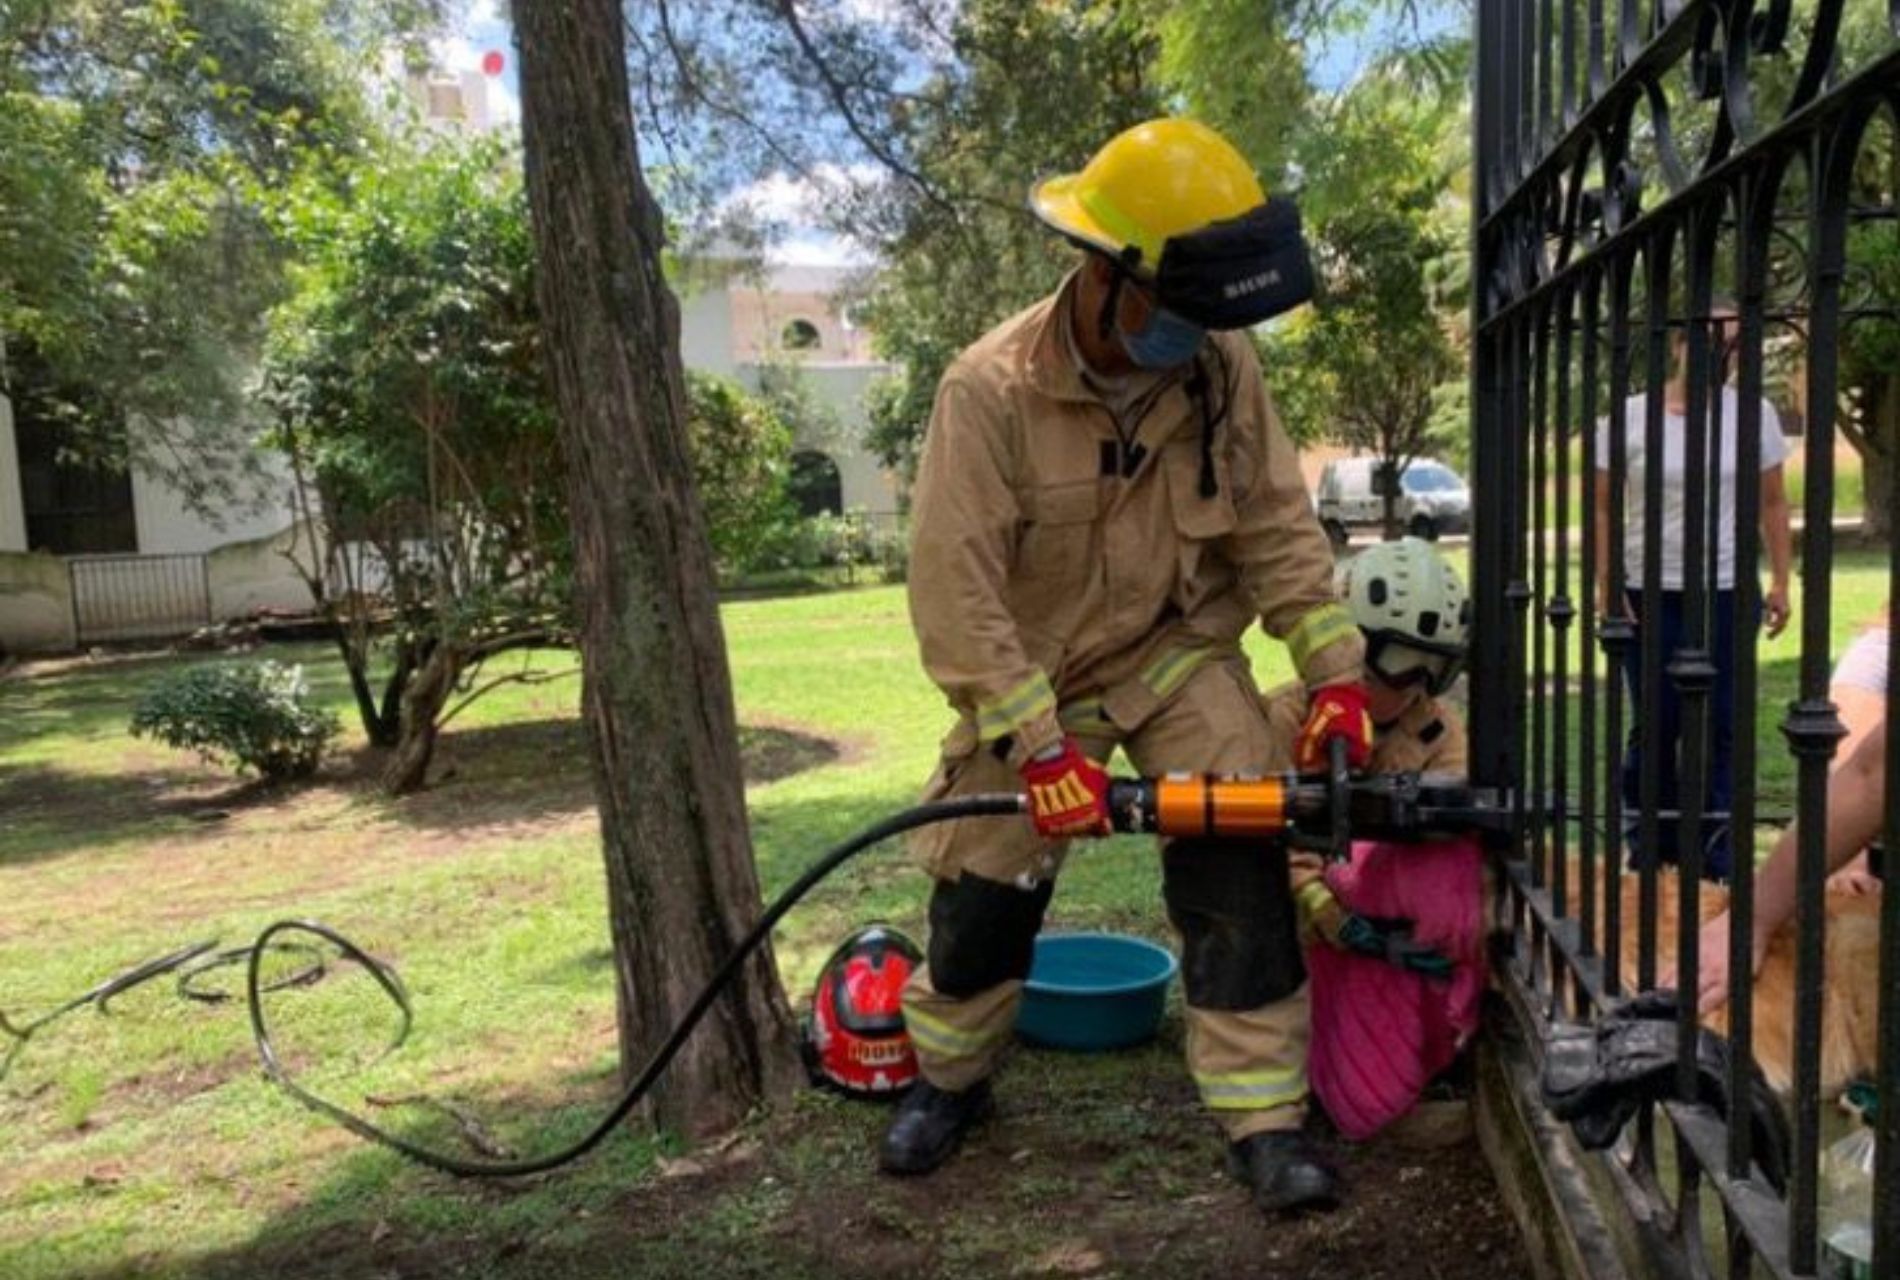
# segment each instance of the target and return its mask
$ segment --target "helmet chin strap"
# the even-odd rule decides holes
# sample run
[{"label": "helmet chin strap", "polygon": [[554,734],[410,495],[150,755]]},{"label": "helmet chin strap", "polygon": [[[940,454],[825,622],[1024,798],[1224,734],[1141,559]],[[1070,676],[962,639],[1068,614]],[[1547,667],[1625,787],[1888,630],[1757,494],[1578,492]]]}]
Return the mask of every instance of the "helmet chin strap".
[{"label": "helmet chin strap", "polygon": [[1139,246],[1130,245],[1123,248],[1117,256],[1103,255],[1111,263],[1112,277],[1110,286],[1098,315],[1098,335],[1105,343],[1114,335],[1121,296],[1125,282],[1138,266],[1142,256]]}]

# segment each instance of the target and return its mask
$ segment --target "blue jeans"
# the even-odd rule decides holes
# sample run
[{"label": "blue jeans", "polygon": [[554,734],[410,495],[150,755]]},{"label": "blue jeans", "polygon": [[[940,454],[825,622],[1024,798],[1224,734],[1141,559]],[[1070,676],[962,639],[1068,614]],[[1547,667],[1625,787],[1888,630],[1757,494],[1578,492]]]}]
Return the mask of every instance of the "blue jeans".
[{"label": "blue jeans", "polygon": [[[1663,811],[1681,810],[1681,755],[1685,730],[1682,700],[1666,669],[1685,638],[1685,597],[1682,591],[1662,591],[1659,616],[1657,623],[1664,669],[1659,707],[1643,707],[1641,643],[1645,626],[1641,592],[1627,593],[1630,614],[1637,622],[1637,641],[1627,652],[1623,664],[1632,706],[1632,718],[1622,770],[1622,792],[1631,844],[1630,866],[1645,865],[1645,851],[1636,846],[1636,824],[1642,798],[1644,722],[1647,713],[1659,719],[1661,758],[1650,765],[1657,777],[1657,804]],[[1703,807],[1705,815],[1701,828],[1704,878],[1726,882],[1733,868],[1728,815],[1733,803],[1734,649],[1736,629],[1736,592],[1731,589],[1714,592],[1708,598],[1711,661],[1716,673],[1709,704],[1708,772]],[[1658,821],[1659,848],[1648,852],[1649,860],[1673,864],[1680,858],[1680,821],[1666,816]]]}]

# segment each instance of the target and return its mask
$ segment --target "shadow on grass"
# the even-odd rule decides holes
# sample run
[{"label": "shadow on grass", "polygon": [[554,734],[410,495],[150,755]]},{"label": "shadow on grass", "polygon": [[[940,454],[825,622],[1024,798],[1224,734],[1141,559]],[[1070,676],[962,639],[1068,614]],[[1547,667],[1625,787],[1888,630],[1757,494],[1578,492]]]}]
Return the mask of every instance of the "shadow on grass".
[{"label": "shadow on grass", "polygon": [[159,837],[218,822],[243,809],[266,806],[295,793],[296,785],[271,784],[258,780],[222,780],[177,767],[105,774],[77,773],[46,764],[0,765],[0,813],[5,815],[5,839],[0,841],[0,866],[22,865],[137,836]]},{"label": "shadow on grass", "polygon": [[[595,800],[583,725],[577,718],[557,718],[450,729],[439,739],[429,787],[413,796],[383,802],[387,818],[404,824],[431,829],[457,830],[493,823],[519,823],[592,811]],[[835,761],[841,753],[837,744],[816,736],[774,727],[740,726],[741,764],[747,784],[767,783]],[[374,787],[385,756],[366,750],[358,753],[354,769],[368,786]]]}]

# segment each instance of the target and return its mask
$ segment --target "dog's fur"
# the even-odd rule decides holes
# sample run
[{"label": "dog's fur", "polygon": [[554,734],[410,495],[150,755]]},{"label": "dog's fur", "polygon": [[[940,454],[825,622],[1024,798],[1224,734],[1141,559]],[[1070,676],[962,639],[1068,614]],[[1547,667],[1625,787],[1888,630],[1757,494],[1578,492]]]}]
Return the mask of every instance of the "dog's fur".
[{"label": "dog's fur", "polygon": [[[1858,1077],[1870,1076],[1876,1068],[1880,897],[1828,893],[1825,903],[1824,985],[1820,1074],[1823,1094],[1836,1094]],[[1795,1033],[1795,933],[1792,920],[1775,936],[1754,984],[1753,1053],[1773,1089],[1785,1095],[1792,1089]],[[1660,971],[1674,964],[1680,933],[1680,882],[1674,870],[1664,869],[1657,874],[1657,958]],[[1625,871],[1621,884],[1621,969],[1625,991],[1636,991],[1640,881],[1637,873]],[[1700,895],[1700,920],[1706,921],[1727,906],[1727,891],[1703,884]],[[1704,1025],[1726,1035],[1730,1010],[1725,1006],[1704,1017]],[[1573,862],[1568,878],[1573,894],[1580,887],[1580,874]],[[1604,902],[1600,886],[1597,901]]]}]

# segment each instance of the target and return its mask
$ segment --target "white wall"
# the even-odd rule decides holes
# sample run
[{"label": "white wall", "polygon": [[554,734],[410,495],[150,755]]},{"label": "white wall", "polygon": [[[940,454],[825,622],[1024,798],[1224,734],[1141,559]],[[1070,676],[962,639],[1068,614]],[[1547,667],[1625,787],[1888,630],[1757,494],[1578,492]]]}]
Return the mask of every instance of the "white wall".
[{"label": "white wall", "polygon": [[134,468],[132,484],[138,551],[144,554],[187,554],[208,552],[231,543],[255,540],[281,532],[295,521],[290,502],[290,483],[285,465],[273,457],[266,457],[256,493],[259,503],[239,502],[214,520],[192,510],[182,494],[161,478]]},{"label": "white wall", "polygon": [[0,551],[25,551],[27,546],[23,495],[10,399],[4,393],[0,393]]},{"label": "white wall", "polygon": [[[839,467],[844,509],[888,514],[898,510],[898,491],[894,475],[880,465],[861,442],[869,420],[865,395],[872,382],[892,371],[886,364],[828,364],[806,363],[799,366],[804,380],[818,399],[835,409],[840,427],[840,438],[829,441],[798,441],[799,447],[820,447]],[[745,383],[757,386],[757,367],[748,367]]]},{"label": "white wall", "polygon": [[698,287],[680,297],[682,363],[689,368],[730,377],[735,374],[733,337],[732,297],[725,287]]}]

